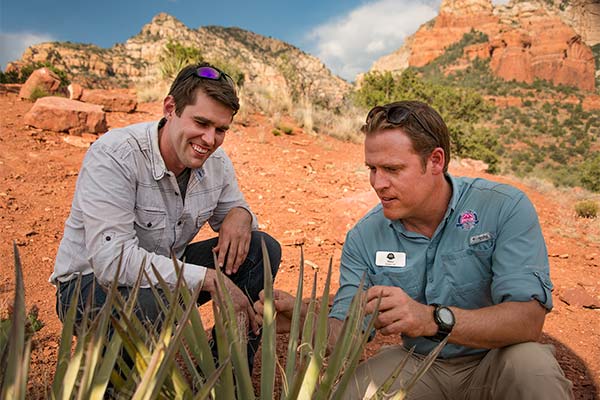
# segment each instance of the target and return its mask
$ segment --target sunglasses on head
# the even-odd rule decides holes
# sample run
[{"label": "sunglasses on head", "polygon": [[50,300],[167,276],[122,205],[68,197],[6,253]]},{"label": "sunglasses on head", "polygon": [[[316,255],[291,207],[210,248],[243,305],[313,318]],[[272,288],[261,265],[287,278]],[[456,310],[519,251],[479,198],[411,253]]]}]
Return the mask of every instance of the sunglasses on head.
[{"label": "sunglasses on head", "polygon": [[386,121],[391,124],[398,125],[403,123],[411,116],[415,119],[425,133],[429,135],[437,141],[438,139],[416,113],[402,105],[390,105],[386,106],[375,106],[368,114],[366,120],[367,125],[375,115],[380,112],[383,111]]},{"label": "sunglasses on head", "polygon": [[223,79],[231,85],[231,87],[235,89],[235,85],[233,79],[226,73],[214,67],[208,66],[204,66],[193,69],[190,75],[193,75],[199,78],[213,80],[218,81]]}]

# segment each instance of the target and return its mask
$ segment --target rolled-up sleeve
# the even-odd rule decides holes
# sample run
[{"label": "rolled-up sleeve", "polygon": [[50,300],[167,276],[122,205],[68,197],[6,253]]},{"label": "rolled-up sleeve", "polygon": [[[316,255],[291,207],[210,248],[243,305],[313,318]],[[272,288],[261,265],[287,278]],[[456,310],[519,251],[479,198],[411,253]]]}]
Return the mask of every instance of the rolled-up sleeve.
[{"label": "rolled-up sleeve", "polygon": [[535,209],[529,199],[523,193],[515,199],[513,207],[508,208],[503,216],[505,221],[498,232],[493,260],[492,300],[496,304],[507,301],[525,302],[535,299],[549,311],[553,306],[551,292],[553,287],[550,278],[547,250]]}]

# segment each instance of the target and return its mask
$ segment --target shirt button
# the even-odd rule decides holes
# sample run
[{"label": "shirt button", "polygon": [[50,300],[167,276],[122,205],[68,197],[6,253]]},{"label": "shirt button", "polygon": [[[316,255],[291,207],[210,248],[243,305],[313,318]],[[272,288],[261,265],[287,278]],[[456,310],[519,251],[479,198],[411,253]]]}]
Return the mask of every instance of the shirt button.
[{"label": "shirt button", "polygon": [[178,192],[174,192],[175,196],[179,196],[179,193]]},{"label": "shirt button", "polygon": [[111,237],[110,236],[106,236],[105,240],[108,241],[112,240],[111,239]]},{"label": "shirt button", "polygon": [[429,278],[428,280],[431,284],[433,282],[433,278]]},{"label": "shirt button", "polygon": [[177,224],[178,226],[182,224],[182,221],[181,220],[177,222]]},{"label": "shirt button", "polygon": [[151,227],[152,225],[151,221],[150,223],[149,221],[147,224],[147,227]]}]

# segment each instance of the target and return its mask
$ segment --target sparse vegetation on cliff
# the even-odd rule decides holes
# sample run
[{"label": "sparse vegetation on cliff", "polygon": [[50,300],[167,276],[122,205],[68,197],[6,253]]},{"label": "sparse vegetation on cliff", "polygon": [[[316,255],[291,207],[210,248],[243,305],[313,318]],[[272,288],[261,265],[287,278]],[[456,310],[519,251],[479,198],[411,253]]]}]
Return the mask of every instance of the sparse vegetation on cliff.
[{"label": "sparse vegetation on cliff", "polygon": [[501,151],[497,137],[481,126],[480,121],[484,116],[492,112],[492,107],[485,102],[482,96],[472,90],[452,87],[433,83],[420,78],[415,70],[409,69],[399,75],[395,75],[389,72],[381,73],[376,72],[370,73],[365,76],[360,88],[355,94],[355,101],[360,105],[366,108],[399,100],[420,100],[433,106],[443,117],[449,129],[452,141],[452,151],[454,156],[473,158],[482,160],[489,164],[489,172],[496,172],[499,159],[497,154]]}]

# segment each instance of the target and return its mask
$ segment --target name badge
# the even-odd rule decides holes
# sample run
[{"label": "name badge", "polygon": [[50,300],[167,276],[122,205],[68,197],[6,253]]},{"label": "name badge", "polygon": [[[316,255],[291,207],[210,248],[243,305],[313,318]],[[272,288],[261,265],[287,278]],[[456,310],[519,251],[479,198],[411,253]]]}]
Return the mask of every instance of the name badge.
[{"label": "name badge", "polygon": [[487,232],[482,234],[470,237],[469,242],[470,245],[472,245],[484,242],[492,239],[492,234],[489,232]]},{"label": "name badge", "polygon": [[406,267],[406,253],[402,252],[380,251],[376,251],[376,259],[375,261],[377,266],[394,267]]}]

